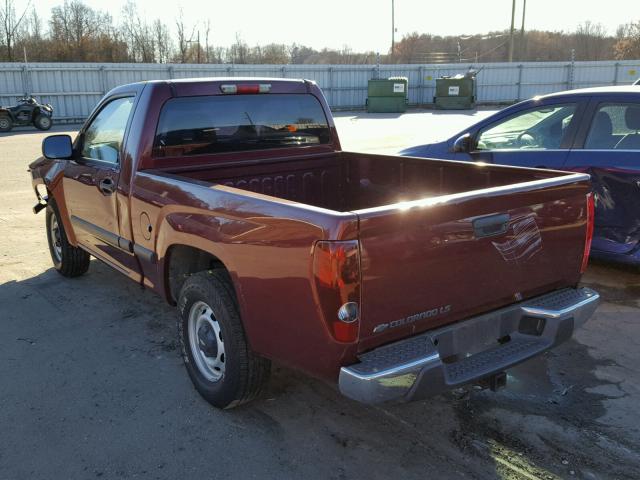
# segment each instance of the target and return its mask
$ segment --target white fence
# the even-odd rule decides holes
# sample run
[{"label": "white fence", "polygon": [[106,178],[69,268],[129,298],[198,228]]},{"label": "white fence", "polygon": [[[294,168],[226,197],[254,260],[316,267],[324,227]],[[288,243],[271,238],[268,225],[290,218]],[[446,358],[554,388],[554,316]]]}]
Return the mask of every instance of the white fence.
[{"label": "white fence", "polygon": [[84,119],[103,95],[115,86],[142,80],[221,76],[230,77],[280,77],[313,79],[321,86],[332,109],[356,109],[364,107],[367,94],[367,81],[372,78],[386,78],[390,76],[403,76],[409,79],[409,103],[413,106],[428,106],[433,103],[436,78],[445,75],[453,75],[466,72],[469,68],[480,69],[477,79],[477,99],[479,103],[489,104],[510,103],[537,95],[556,91],[593,86],[630,84],[640,76],[640,60],[635,61],[494,63],[482,64],[392,65],[259,65],[201,64],[108,64],[86,63],[38,63],[32,64],[0,63],[0,104],[11,104],[26,93],[34,94],[40,101],[54,105],[56,120],[76,121]]}]

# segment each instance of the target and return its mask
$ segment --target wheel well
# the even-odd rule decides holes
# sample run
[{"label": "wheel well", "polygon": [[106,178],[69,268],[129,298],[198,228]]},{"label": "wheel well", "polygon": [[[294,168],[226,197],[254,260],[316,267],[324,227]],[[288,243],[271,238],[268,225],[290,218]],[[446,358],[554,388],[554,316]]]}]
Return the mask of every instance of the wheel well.
[{"label": "wheel well", "polygon": [[233,285],[228,270],[222,261],[210,253],[197,248],[184,245],[175,245],[170,247],[167,253],[167,264],[166,271],[168,291],[168,296],[172,301],[176,301],[183,284],[188,276],[192,274],[208,270],[214,270],[223,271],[230,285]]}]

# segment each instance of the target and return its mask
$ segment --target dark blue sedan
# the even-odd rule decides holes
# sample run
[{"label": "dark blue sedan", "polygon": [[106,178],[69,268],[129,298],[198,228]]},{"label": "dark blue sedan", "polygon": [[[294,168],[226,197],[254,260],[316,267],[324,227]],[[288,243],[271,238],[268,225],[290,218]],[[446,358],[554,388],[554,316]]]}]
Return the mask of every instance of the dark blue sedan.
[{"label": "dark blue sedan", "polygon": [[471,161],[521,166],[581,171],[591,174],[596,202],[595,229],[591,256],[640,266],[640,86],[592,88],[563,92],[533,98],[504,109],[442,142],[412,147],[402,151],[401,155]]}]

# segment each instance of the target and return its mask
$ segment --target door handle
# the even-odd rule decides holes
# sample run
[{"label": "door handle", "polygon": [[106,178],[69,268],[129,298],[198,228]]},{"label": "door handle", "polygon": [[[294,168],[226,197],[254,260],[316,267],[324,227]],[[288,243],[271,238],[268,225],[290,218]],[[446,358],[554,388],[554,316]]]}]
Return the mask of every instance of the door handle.
[{"label": "door handle", "polygon": [[106,177],[99,182],[99,189],[104,195],[108,195],[112,194],[115,190],[116,189],[116,185],[112,178],[108,177]]},{"label": "door handle", "polygon": [[498,214],[478,218],[472,221],[475,236],[476,238],[496,236],[503,234],[508,230],[510,215],[508,214]]}]

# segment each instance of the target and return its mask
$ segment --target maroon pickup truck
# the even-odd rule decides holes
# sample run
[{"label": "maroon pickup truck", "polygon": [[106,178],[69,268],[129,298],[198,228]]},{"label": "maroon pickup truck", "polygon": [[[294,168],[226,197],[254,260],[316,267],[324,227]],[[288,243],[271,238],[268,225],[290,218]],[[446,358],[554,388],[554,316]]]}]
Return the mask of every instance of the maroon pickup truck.
[{"label": "maroon pickup truck", "polygon": [[420,399],[464,384],[500,385],[506,369],[565,341],[596,309],[598,293],[577,286],[588,259],[594,211],[588,175],[583,174],[342,151],[328,105],[316,83],[301,80],[228,78],[157,81],[124,85],[109,92],[94,110],[73,142],[68,135],[54,135],[43,140],[43,157],[29,165],[38,201],[33,211],[46,210],[47,235],[53,263],[62,276],[77,276],[87,272],[92,255],[179,307],[178,329],[186,368],[197,390],[216,407],[231,407],[254,398],[267,380],[272,360],[336,383],[345,396],[364,402]]}]

